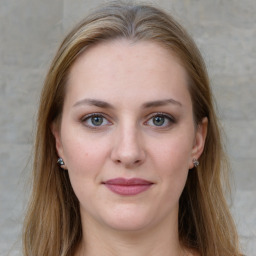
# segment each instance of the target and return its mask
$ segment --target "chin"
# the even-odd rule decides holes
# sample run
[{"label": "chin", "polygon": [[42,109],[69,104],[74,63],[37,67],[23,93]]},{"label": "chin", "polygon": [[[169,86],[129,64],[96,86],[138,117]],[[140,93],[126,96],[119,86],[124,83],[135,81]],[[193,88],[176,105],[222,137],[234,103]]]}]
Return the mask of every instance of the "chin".
[{"label": "chin", "polygon": [[118,219],[105,221],[107,222],[104,223],[109,226],[108,227],[114,230],[124,232],[136,232],[146,230],[150,227],[150,223],[144,221],[146,220],[140,220],[132,218],[126,218],[126,220],[123,220],[125,218],[121,218],[123,219],[121,220]]},{"label": "chin", "polygon": [[104,216],[100,216],[105,225],[115,230],[124,231],[140,231],[145,230],[150,227],[153,223],[153,219],[151,220],[149,212],[144,211],[144,209],[139,209],[135,207],[125,206],[121,210],[119,206],[118,209],[114,209],[114,211],[104,213]]}]

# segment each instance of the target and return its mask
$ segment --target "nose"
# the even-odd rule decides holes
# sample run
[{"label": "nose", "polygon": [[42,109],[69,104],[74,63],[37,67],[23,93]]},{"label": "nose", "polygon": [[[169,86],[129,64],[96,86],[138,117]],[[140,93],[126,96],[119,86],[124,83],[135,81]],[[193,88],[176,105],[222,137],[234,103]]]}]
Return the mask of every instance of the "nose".
[{"label": "nose", "polygon": [[117,164],[123,165],[125,168],[132,169],[138,166],[139,166],[145,161],[146,155],[143,142],[139,132],[135,127],[125,127],[121,128],[113,135],[115,136],[114,141],[113,148],[111,154],[111,159]]}]

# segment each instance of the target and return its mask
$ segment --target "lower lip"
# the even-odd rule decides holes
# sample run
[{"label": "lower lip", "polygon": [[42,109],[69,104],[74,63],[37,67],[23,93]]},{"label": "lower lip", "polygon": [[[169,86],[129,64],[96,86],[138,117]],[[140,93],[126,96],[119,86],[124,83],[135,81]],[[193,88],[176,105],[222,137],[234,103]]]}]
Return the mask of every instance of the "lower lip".
[{"label": "lower lip", "polygon": [[107,188],[111,190],[113,192],[120,195],[129,196],[136,195],[141,193],[147,190],[151,187],[152,184],[130,185],[123,185],[109,184],[105,184]]}]

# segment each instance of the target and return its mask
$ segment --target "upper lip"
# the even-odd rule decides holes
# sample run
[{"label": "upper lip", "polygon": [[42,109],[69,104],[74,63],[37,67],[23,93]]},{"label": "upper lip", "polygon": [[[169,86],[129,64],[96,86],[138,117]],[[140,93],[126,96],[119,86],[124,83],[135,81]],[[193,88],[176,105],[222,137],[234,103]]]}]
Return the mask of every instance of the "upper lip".
[{"label": "upper lip", "polygon": [[104,182],[103,183],[103,184],[114,185],[133,186],[131,185],[150,185],[154,183],[152,182],[144,179],[138,178],[133,178],[129,179],[123,178],[113,178],[115,179],[110,179]]}]

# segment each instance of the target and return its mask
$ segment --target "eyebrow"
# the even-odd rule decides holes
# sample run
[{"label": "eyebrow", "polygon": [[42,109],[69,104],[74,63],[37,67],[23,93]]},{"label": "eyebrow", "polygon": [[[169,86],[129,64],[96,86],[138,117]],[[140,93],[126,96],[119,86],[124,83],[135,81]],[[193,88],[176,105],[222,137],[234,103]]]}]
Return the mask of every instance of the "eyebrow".
[{"label": "eyebrow", "polygon": [[160,100],[148,102],[143,104],[143,108],[148,108],[155,107],[164,106],[169,104],[173,104],[181,107],[183,105],[180,102],[173,99],[163,99],[165,100]]},{"label": "eyebrow", "polygon": [[106,108],[113,109],[114,107],[110,104],[104,101],[95,99],[83,99],[79,101],[74,104],[73,107],[82,106],[80,105],[85,105],[96,106],[102,108]]},{"label": "eyebrow", "polygon": [[[96,106],[101,108],[114,109],[114,106],[104,101],[95,99],[82,99],[74,104],[73,107],[84,105]],[[147,102],[142,105],[142,108],[149,108],[163,106],[170,104],[173,104],[181,107],[182,105],[180,102],[173,99],[165,99],[163,100],[159,100]]]}]

